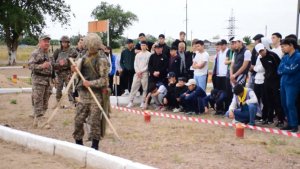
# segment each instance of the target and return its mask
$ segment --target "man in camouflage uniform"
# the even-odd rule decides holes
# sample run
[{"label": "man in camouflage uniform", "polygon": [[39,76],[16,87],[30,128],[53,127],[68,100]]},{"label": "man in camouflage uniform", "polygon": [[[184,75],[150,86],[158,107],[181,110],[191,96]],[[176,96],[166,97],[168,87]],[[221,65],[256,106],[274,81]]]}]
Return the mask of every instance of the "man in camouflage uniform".
[{"label": "man in camouflage uniform", "polygon": [[[96,34],[93,33],[86,36],[83,41],[83,47],[88,51],[83,57],[81,68],[81,74],[85,77],[86,81],[79,80],[76,87],[78,89],[79,95],[78,104],[76,108],[75,125],[75,129],[73,134],[76,144],[83,145],[83,141],[84,131],[83,125],[89,115],[90,116],[91,122],[90,138],[92,139],[92,148],[98,150],[98,145],[101,138],[101,126],[102,114],[99,108],[87,88],[90,87],[94,93],[100,104],[102,100],[102,92],[107,90],[108,83],[109,65],[106,56],[102,51],[98,52],[98,50],[102,44],[100,37]],[[75,73],[75,66],[71,66],[71,70]]]},{"label": "man in camouflage uniform", "polygon": [[[56,50],[53,55],[55,63],[59,63],[60,60],[64,60],[66,61],[64,65],[59,68],[61,69],[56,70],[58,76],[56,80],[57,82],[57,84],[56,99],[58,103],[60,99],[61,99],[63,86],[65,84],[66,87],[69,82],[70,78],[72,74],[70,67],[71,65],[69,61],[69,58],[75,58],[77,57],[77,53],[75,49],[71,48],[70,49],[69,43],[70,41],[68,36],[62,36],[60,40],[61,48]],[[72,92],[72,86],[71,86],[68,92],[71,94]],[[72,99],[71,95],[68,95],[70,103],[72,100]]]},{"label": "man in camouflage uniform", "polygon": [[50,42],[49,44],[50,39],[51,39],[49,35],[41,35],[39,38],[39,48],[34,51],[33,52],[30,57],[28,63],[29,61],[28,66],[29,68],[32,72],[32,83],[33,87],[32,88],[33,92],[32,96],[34,111],[34,127],[37,127],[41,122],[41,118],[45,113],[48,107],[48,103],[50,95],[51,81],[53,70],[59,69],[60,65],[64,65],[65,61],[63,60],[56,64],[53,61],[53,59],[50,54],[48,48],[49,50]]}]

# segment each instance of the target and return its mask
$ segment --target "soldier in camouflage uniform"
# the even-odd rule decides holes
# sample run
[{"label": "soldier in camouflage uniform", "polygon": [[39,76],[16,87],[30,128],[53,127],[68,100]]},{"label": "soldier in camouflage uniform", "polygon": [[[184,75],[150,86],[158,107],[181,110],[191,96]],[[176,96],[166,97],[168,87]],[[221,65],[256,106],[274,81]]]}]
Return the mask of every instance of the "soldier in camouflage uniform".
[{"label": "soldier in camouflage uniform", "polygon": [[[56,78],[57,84],[57,86],[56,99],[58,103],[62,96],[62,93],[63,85],[67,86],[68,83],[72,74],[70,67],[71,65],[69,61],[69,58],[75,58],[77,57],[77,53],[75,49],[71,48],[70,49],[69,42],[70,41],[68,36],[62,36],[60,40],[61,48],[56,50],[53,55],[55,63],[59,63],[60,60],[64,60],[66,61],[64,65],[60,67],[60,69],[55,71],[57,72],[59,78]],[[72,94],[72,86],[71,86],[68,92],[71,94]],[[69,101],[72,101],[72,99],[70,95],[68,95],[69,99]]]},{"label": "soldier in camouflage uniform", "polygon": [[51,39],[49,35],[41,35],[39,38],[39,48],[34,51],[31,55],[28,62],[28,66],[29,68],[32,72],[32,85],[33,85],[32,89],[33,91],[32,96],[34,111],[34,127],[38,126],[41,122],[41,118],[45,113],[48,107],[48,100],[49,102],[51,84],[50,83],[53,72],[53,70],[59,69],[60,65],[64,65],[65,61],[63,60],[58,63],[54,63],[53,59],[50,54],[48,48],[49,50],[50,42],[49,44],[50,39]]},{"label": "soldier in camouflage uniform", "polygon": [[[101,138],[101,124],[102,114],[99,108],[95,102],[87,88],[90,87],[94,93],[100,104],[102,100],[102,92],[106,90],[108,85],[108,75],[110,67],[107,61],[106,55],[102,52],[98,52],[98,50],[102,44],[100,37],[96,34],[93,33],[86,36],[83,41],[83,47],[89,51],[83,57],[82,65],[81,70],[82,75],[85,77],[86,81],[84,82],[80,79],[76,87],[79,92],[79,97],[78,104],[76,108],[75,125],[75,130],[73,136],[77,144],[83,145],[83,141],[84,131],[83,125],[87,118],[90,114],[91,124],[90,136],[92,140],[92,148],[98,150],[98,145]],[[71,70],[75,73],[75,66],[71,66]]]}]

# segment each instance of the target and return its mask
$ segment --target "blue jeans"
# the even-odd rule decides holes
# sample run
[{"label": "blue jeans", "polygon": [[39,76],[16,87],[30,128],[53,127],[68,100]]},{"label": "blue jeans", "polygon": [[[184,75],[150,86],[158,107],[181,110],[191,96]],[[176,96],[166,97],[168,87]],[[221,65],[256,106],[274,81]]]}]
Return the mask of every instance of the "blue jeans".
[{"label": "blue jeans", "polygon": [[207,75],[198,76],[194,75],[194,78],[197,84],[197,86],[201,87],[205,92],[206,90],[206,79],[207,81],[206,77]]},{"label": "blue jeans", "polygon": [[[239,121],[240,122],[246,122],[244,121],[249,120],[249,125],[255,125],[255,118],[257,111],[257,105],[255,104],[251,104],[247,107],[250,109],[243,109],[242,111],[237,109],[234,112],[235,120]],[[226,114],[227,117],[229,117],[229,111],[227,111]]]},{"label": "blue jeans", "polygon": [[190,98],[188,99],[184,98],[184,104],[188,110],[189,111],[195,112],[199,112],[198,103],[198,98],[196,97],[192,97],[194,98]]},{"label": "blue jeans", "polygon": [[281,104],[285,114],[287,118],[288,125],[292,127],[296,127],[298,126],[298,122],[297,111],[295,103],[298,95],[297,94],[299,91],[299,86],[297,86],[287,85],[281,84],[280,90],[281,100]]}]

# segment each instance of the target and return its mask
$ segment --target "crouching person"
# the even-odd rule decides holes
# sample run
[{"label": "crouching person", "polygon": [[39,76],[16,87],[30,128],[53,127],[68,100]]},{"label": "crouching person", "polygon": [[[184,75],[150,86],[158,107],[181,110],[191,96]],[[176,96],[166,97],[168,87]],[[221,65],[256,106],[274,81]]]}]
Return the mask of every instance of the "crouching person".
[{"label": "crouching person", "polygon": [[173,109],[173,113],[179,113],[183,108],[179,106],[180,102],[180,96],[188,90],[188,87],[186,85],[187,79],[184,77],[179,77],[178,80],[178,84],[177,82],[176,87],[174,93],[175,98],[174,96],[175,100],[176,98],[175,108]]},{"label": "crouching person", "polygon": [[225,115],[225,110],[226,110],[225,106],[224,108],[227,97],[226,92],[221,90],[220,90],[215,89],[211,90],[211,95],[207,96],[203,99],[203,104],[205,109],[205,113],[208,113],[208,107],[209,109],[208,102],[212,108],[216,111],[214,115]]},{"label": "crouching person", "polygon": [[232,102],[229,108],[229,111],[226,112],[226,116],[233,120],[232,124],[233,123],[237,122],[236,121],[255,126],[255,117],[258,111],[261,115],[261,110],[258,104],[258,101],[256,96],[254,92],[251,88],[244,88],[241,84],[237,84],[234,88],[234,98],[233,96]]},{"label": "crouching person", "polygon": [[151,96],[154,102],[154,106],[155,110],[158,110],[165,109],[163,102],[163,99],[167,93],[167,89],[162,82],[157,82],[156,84],[154,83],[150,83],[148,86],[148,91],[149,89],[150,93],[148,93],[145,104],[143,108],[144,110],[148,108],[148,102]]},{"label": "crouching person", "polygon": [[[78,82],[76,87],[79,93],[79,99],[78,104],[76,108],[76,115],[74,120],[75,126],[73,137],[77,143],[75,144],[83,145],[84,128],[84,124],[88,116],[90,116],[91,122],[90,137],[92,140],[92,148],[98,150],[98,146],[99,142],[103,136],[104,132],[102,134],[101,130],[103,119],[100,109],[96,103],[88,89],[90,87],[97,99],[100,104],[102,100],[102,91],[104,92],[108,86],[109,81],[108,76],[110,70],[108,61],[103,51],[98,52],[98,49],[101,48],[102,44],[100,37],[96,34],[92,33],[86,36],[83,41],[83,47],[89,51],[83,56],[83,58],[81,67],[80,71],[87,81],[83,81],[81,78]],[[71,65],[71,70],[76,73],[76,65]]]},{"label": "crouching person", "polygon": [[193,115],[197,114],[198,115],[202,113],[204,112],[200,110],[204,109],[203,108],[203,105],[201,109],[201,107],[202,103],[199,107],[199,103],[198,99],[199,97],[202,98],[206,97],[206,94],[204,90],[200,87],[196,85],[196,81],[194,79],[190,79],[186,85],[187,87],[188,85],[188,90],[180,96],[180,103],[183,107],[184,109],[180,112],[189,115]]},{"label": "crouching person", "polygon": [[168,80],[167,93],[163,99],[164,107],[159,110],[164,111],[168,109],[166,108],[173,108],[177,106],[175,105],[179,105],[178,104],[176,100],[175,94],[176,82],[176,74],[173,72],[169,72],[167,76]]}]

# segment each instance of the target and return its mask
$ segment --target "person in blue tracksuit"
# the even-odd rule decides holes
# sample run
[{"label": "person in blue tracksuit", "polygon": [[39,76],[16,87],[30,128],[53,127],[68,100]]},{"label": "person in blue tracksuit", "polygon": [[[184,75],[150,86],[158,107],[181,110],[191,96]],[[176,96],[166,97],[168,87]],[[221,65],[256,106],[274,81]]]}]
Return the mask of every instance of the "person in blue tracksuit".
[{"label": "person in blue tracksuit", "polygon": [[203,99],[203,104],[205,109],[205,113],[208,113],[208,109],[209,107],[208,102],[212,108],[216,111],[214,115],[225,115],[225,109],[227,112],[228,108],[224,107],[227,99],[227,95],[225,91],[221,90],[214,89],[212,90],[211,91],[211,95],[207,96]]},{"label": "person in blue tracksuit", "polygon": [[295,104],[299,90],[300,84],[300,54],[298,50],[297,49],[297,43],[294,39],[288,38],[287,38],[283,40],[282,45],[282,50],[285,54],[279,66],[277,71],[279,75],[281,75],[280,87],[281,97],[281,101],[285,114],[287,118],[288,125],[281,128],[281,130],[290,130],[293,132],[298,132],[298,121],[296,105]]},{"label": "person in blue tracksuit", "polygon": [[[204,101],[199,102],[199,99],[202,99],[207,96],[206,95],[205,91],[200,87],[196,85],[196,81],[194,79],[190,79],[186,85],[187,87],[188,85],[188,90],[180,96],[180,103],[184,109],[184,111],[183,112],[188,115],[192,115],[196,114],[198,115],[202,113],[203,113],[204,109],[202,104],[203,102]],[[180,113],[182,113],[181,111]]]}]

